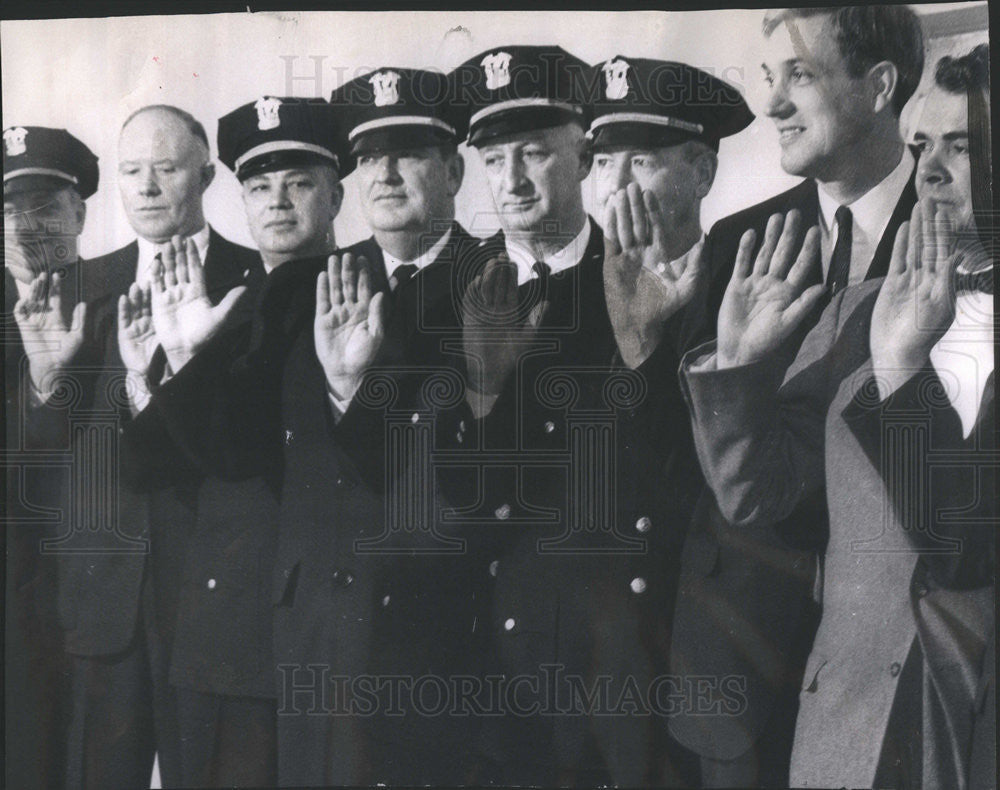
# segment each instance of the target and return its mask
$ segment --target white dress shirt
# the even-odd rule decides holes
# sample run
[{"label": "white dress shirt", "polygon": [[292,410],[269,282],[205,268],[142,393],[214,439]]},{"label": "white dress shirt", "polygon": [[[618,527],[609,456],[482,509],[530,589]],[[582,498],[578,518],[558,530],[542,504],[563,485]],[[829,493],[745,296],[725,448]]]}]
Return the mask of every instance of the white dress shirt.
[{"label": "white dress shirt", "polygon": [[[156,256],[169,242],[156,243],[140,237],[137,239],[138,245],[138,256],[135,281],[142,289],[150,287],[153,264]],[[202,265],[206,260],[210,236],[210,227],[206,224],[198,231],[190,237],[194,240]]]},{"label": "white dress shirt", "polygon": [[429,249],[418,257],[410,261],[404,261],[383,250],[384,264],[387,278],[391,278],[395,270],[400,266],[408,264],[415,265],[418,271],[424,269],[436,260],[443,249],[449,242],[452,234],[452,230],[450,227],[445,234]]},{"label": "white dress shirt", "polygon": [[963,293],[957,296],[955,317],[951,325],[930,352],[930,360],[944,386],[950,402],[960,418],[964,437],[968,438],[974,428],[981,406],[987,379],[994,369],[995,359],[993,337],[993,295],[979,292]]},{"label": "white dress shirt", "polygon": [[589,218],[587,218],[581,231],[562,248],[539,259],[531,248],[509,234],[505,234],[505,244],[508,257],[518,268],[518,285],[522,285],[529,280],[538,277],[533,265],[540,260],[549,266],[551,275],[566,270],[580,263],[590,241],[591,229]]},{"label": "white dress shirt", "polygon": [[[900,161],[890,174],[873,188],[850,204],[846,204],[852,215],[852,241],[848,285],[854,285],[864,280],[886,228],[914,169],[915,161],[908,148],[905,147]],[[821,253],[824,283],[827,278],[831,258],[838,236],[835,214],[841,204],[825,192],[822,184],[817,184],[820,210]]]}]

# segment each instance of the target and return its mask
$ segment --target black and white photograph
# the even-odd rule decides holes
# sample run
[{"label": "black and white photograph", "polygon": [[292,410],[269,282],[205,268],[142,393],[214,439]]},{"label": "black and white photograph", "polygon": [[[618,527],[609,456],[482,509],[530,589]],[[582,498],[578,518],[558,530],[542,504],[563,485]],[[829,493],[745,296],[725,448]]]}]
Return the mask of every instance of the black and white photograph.
[{"label": "black and white photograph", "polygon": [[1000,255],[992,165],[988,2],[727,9],[707,3],[682,10],[501,9],[201,10],[159,8],[104,16],[66,4],[0,21],[4,208],[4,787],[67,790],[295,787],[837,788],[996,789],[996,481],[994,260]]}]

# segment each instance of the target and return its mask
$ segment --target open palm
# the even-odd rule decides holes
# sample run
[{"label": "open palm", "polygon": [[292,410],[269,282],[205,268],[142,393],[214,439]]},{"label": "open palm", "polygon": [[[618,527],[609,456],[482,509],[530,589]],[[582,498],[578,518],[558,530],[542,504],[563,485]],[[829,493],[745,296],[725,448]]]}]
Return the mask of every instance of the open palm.
[{"label": "open palm", "polygon": [[118,305],[118,339],[120,355],[127,370],[145,377],[148,373],[152,358],[158,343],[152,318],[151,294],[149,289],[142,289],[134,282],[127,295],[120,295]]},{"label": "open palm", "polygon": [[54,388],[54,378],[68,365],[83,343],[86,304],[82,302],[75,306],[69,324],[65,321],[61,306],[61,279],[58,273],[51,275],[43,272],[32,280],[28,293],[15,304],[14,315],[29,362],[29,371],[32,381],[44,400],[48,398]]},{"label": "open palm", "polygon": [[752,268],[750,262],[755,236],[754,231],[747,231],[740,242],[734,271],[721,305],[718,321],[718,364],[720,368],[747,364],[762,359],[779,347],[792,333],[823,295],[825,286],[819,284],[806,288],[809,269],[818,255],[819,241],[818,228],[809,229],[796,256],[800,220],[797,212],[791,211],[786,219],[774,214],[768,222],[763,243]]},{"label": "open palm", "polygon": [[317,355],[326,375],[328,385],[338,398],[350,400],[360,383],[362,374],[373,363],[384,337],[385,318],[384,293],[372,294],[367,261],[362,257],[355,260],[349,252],[341,259],[337,256],[330,256],[326,271],[320,273],[317,279],[316,308],[314,324],[314,339]]}]

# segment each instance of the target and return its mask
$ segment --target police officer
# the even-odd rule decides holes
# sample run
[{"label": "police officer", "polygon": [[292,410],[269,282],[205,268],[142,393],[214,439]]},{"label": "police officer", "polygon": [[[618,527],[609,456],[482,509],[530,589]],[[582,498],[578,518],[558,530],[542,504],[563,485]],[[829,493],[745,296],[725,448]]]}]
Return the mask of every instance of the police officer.
[{"label": "police officer", "polygon": [[88,318],[84,301],[97,298],[106,284],[79,258],[78,243],[86,215],[86,200],[96,192],[99,180],[98,159],[87,146],[66,130],[32,126],[13,126],[3,131],[5,295],[3,331],[7,452],[15,459],[7,468],[7,549],[5,697],[7,701],[7,784],[27,788],[56,786],[62,783],[69,693],[68,669],[56,607],[56,568],[51,554],[42,551],[43,538],[54,539],[56,534],[38,526],[38,508],[64,508],[58,476],[52,465],[25,464],[33,450],[68,450],[64,410],[46,406],[62,372],[95,357],[91,323],[85,331],[82,319]]},{"label": "police officer", "polygon": [[[182,570],[174,641],[170,659],[170,682],[176,689],[178,730],[181,752],[179,783],[186,786],[217,785],[261,786],[275,783],[277,774],[275,691],[271,638],[271,571],[277,536],[278,505],[274,483],[266,471],[237,482],[209,474],[201,479],[197,495],[197,519],[188,543]],[[334,248],[333,221],[343,200],[339,169],[343,154],[330,106],[323,100],[266,97],[239,107],[219,120],[218,157],[240,180],[250,231],[260,249],[261,263],[248,277],[246,293],[235,289],[216,307],[208,299],[196,244],[172,244],[152,275],[151,316],[174,372],[181,372],[228,320],[225,302],[237,299],[234,333],[241,338],[248,332],[252,306],[287,262],[313,256],[324,256]],[[144,463],[131,464],[130,479],[136,487],[162,485],[173,476],[155,463],[179,467],[176,447],[166,446],[161,452],[145,452]],[[229,351],[227,363],[243,350],[238,345]],[[130,305],[134,314],[144,306]]]}]

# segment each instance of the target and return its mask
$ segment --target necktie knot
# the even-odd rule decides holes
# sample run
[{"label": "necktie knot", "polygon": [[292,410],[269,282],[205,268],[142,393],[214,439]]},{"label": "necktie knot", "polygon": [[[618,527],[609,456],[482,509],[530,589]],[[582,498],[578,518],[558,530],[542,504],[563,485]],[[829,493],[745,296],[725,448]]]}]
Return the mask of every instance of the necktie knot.
[{"label": "necktie knot", "polygon": [[397,266],[394,270],[390,278],[391,289],[395,291],[411,279],[417,270],[417,265],[409,263]]}]

